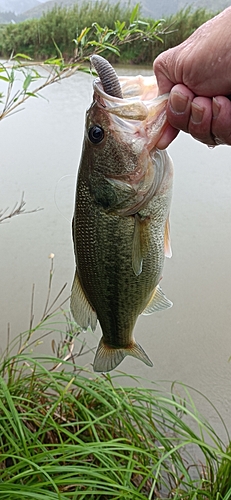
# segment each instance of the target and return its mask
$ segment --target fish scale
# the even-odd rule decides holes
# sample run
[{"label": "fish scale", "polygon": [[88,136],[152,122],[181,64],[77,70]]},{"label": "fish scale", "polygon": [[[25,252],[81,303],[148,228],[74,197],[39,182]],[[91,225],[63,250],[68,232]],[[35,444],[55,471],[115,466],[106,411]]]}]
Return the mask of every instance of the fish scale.
[{"label": "fish scale", "polygon": [[[141,105],[147,106],[147,111],[140,121],[140,106],[136,112],[137,94],[137,83],[131,78],[131,88],[136,88],[136,103],[130,94],[129,99],[108,95],[104,90],[104,82],[95,81],[93,102],[86,114],[86,127],[82,154],[77,179],[76,202],[73,221],[73,237],[76,262],[76,272],[72,288],[71,309],[74,319],[83,328],[90,326],[94,330],[98,319],[103,335],[97,350],[93,366],[95,371],[111,371],[128,355],[138,358],[151,367],[152,362],[133,336],[133,331],[137,318],[141,313],[148,314],[171,307],[172,303],[167,299],[159,286],[163,271],[165,253],[170,253],[168,216],[169,217],[172,187],[172,162],[166,151],[159,151],[149,145],[154,140],[151,134],[156,133],[155,124],[147,127],[145,120],[161,123],[159,134],[163,128],[163,119],[159,120],[167,100],[166,95],[162,100],[156,97],[156,88],[153,81],[153,98]],[[142,101],[142,84],[147,94],[146,80],[138,77]],[[92,143],[91,138],[96,129],[97,142]],[[129,92],[129,78],[125,87]],[[127,114],[133,116],[127,120]],[[126,107],[125,117],[122,116]],[[118,113],[120,118],[118,127]]]}]

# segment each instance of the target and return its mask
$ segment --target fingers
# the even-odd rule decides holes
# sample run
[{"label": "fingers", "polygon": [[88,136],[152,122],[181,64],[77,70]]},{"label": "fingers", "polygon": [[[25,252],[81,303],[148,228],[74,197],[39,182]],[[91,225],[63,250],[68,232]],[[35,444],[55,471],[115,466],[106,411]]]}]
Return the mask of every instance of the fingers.
[{"label": "fingers", "polygon": [[156,145],[157,148],[162,150],[167,148],[171,142],[175,139],[179,132],[180,131],[174,128],[170,125],[167,125],[166,129],[165,129],[163,134],[160,138]]},{"label": "fingers", "polygon": [[167,107],[167,115],[168,125],[165,130],[163,134],[156,145],[160,149],[165,149],[175,138],[178,134],[180,130],[188,132],[188,122],[190,117],[191,111],[191,103],[194,97],[194,95],[188,88],[181,84],[179,84],[174,86],[173,91],[171,91]]},{"label": "fingers", "polygon": [[191,104],[195,96],[194,96],[193,92],[183,85],[179,84],[174,86],[174,90],[170,92],[169,100],[167,108],[167,119],[171,126],[175,128],[183,131],[188,132],[188,125],[191,113]]},{"label": "fingers", "polygon": [[216,95],[228,95],[230,92],[230,84],[231,62],[230,54],[231,48],[230,26],[231,20],[231,6],[218,15],[204,23],[185,40],[180,44],[168,50],[163,52],[155,59],[153,67],[156,76],[160,94],[169,92],[176,84],[181,83],[190,89],[196,95],[209,97],[211,98]]},{"label": "fingers", "polygon": [[218,96],[212,99],[212,105],[213,116],[212,125],[212,133],[215,140],[216,144],[224,144],[231,145],[231,103],[229,99],[223,96]]},{"label": "fingers", "polygon": [[231,103],[229,99],[223,96],[218,96],[212,99],[207,97],[196,97],[188,88],[181,84],[174,86],[170,94],[167,110],[167,115],[168,125],[157,144],[158,149],[165,149],[181,130],[192,135],[197,140],[208,145],[214,146],[218,144],[226,144],[231,145]]},{"label": "fingers", "polygon": [[195,139],[208,145],[212,146],[216,144],[212,132],[212,127],[211,129],[213,115],[212,112],[212,99],[205,97],[195,97],[191,104],[191,111],[188,123],[187,132],[191,134]]}]

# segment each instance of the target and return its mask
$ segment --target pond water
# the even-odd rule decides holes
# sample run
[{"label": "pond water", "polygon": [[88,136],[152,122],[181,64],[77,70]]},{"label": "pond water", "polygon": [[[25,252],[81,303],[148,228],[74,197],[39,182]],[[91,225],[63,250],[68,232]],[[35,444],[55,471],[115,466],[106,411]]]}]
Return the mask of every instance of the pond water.
[{"label": "pond water", "polygon": [[[128,356],[118,369],[152,381],[178,380],[204,393],[218,409],[229,428],[231,416],[231,332],[231,272],[230,253],[231,231],[231,148],[224,146],[210,149],[182,133],[169,148],[175,167],[174,193],[171,214],[171,231],[173,258],[166,261],[162,288],[174,305],[171,309],[150,316],[139,317],[134,334],[155,364],[150,368]],[[42,211],[16,217],[0,226],[1,311],[0,322],[1,348],[5,349],[9,323],[11,339],[29,328],[31,291],[35,283],[34,309],[35,323],[40,319],[46,301],[50,263],[49,254],[55,253],[54,272],[51,299],[55,297],[66,281],[67,285],[63,298],[69,296],[74,270],[74,261],[71,231],[71,220],[74,202],[76,176],[81,150],[85,111],[92,98],[92,77],[81,72],[71,78],[46,89],[43,94],[46,99],[31,99],[25,104],[25,109],[1,122],[0,208],[12,207],[24,191],[27,211],[42,206]],[[200,410],[208,416],[212,424],[219,427],[218,417],[200,400]],[[100,336],[99,328],[95,335],[87,334],[90,346],[95,346]],[[91,363],[94,356],[92,352],[79,360],[79,364]],[[50,352],[50,338],[40,346],[43,353]],[[138,72],[152,74],[139,68]]]}]

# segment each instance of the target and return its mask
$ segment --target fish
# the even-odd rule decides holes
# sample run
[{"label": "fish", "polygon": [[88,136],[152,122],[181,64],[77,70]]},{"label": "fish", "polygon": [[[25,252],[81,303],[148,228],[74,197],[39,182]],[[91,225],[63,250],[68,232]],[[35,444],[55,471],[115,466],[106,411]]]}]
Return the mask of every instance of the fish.
[{"label": "fish", "polygon": [[157,97],[158,87],[154,76],[119,77],[110,63],[100,55],[91,55],[91,64],[99,75],[93,82],[93,97],[91,105],[87,111],[81,158],[78,170],[75,205],[72,226],[73,239],[76,267],[71,293],[70,307],[73,318],[83,330],[90,328],[94,331],[99,320],[102,332],[102,337],[97,348],[93,364],[94,372],[107,372],[116,368],[127,355],[134,357],[151,367],[153,363],[139,343],[135,341],[133,331],[139,314],[148,315],[171,307],[172,303],[165,295],[160,286],[165,258],[171,256],[169,220],[173,178],[173,163],[166,150],[157,150],[156,144],[167,124],[166,113],[168,94]]}]

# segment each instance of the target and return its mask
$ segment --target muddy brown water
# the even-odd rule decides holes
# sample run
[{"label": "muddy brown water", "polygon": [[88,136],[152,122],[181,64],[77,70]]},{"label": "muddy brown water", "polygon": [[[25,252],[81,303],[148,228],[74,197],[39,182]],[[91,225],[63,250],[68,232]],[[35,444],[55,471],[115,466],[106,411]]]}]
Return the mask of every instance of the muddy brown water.
[{"label": "muddy brown water", "polygon": [[[143,385],[150,385],[152,381],[178,380],[204,393],[218,409],[229,428],[231,417],[231,332],[231,261],[230,257],[231,237],[231,147],[221,146],[211,149],[182,133],[169,148],[175,167],[174,193],[171,214],[171,231],[173,258],[166,260],[162,288],[174,305],[170,310],[139,318],[135,330],[135,335],[154,363],[154,368],[149,368],[132,358],[127,357],[120,366],[120,370],[143,378]],[[35,324],[41,316],[45,304],[50,263],[49,254],[55,253],[52,299],[66,281],[66,297],[69,293],[74,271],[74,261],[70,223],[73,209],[76,173],[81,152],[85,111],[92,99],[92,76],[79,73],[70,79],[47,89],[43,94],[47,99],[32,99],[27,102],[25,109],[1,122],[0,208],[12,207],[24,190],[27,210],[43,207],[42,211],[17,217],[0,226],[1,311],[0,322],[1,349],[7,345],[7,326],[10,322],[11,338],[26,330],[29,326],[31,293],[33,282],[35,286]],[[217,416],[201,398],[198,407],[219,431],[221,425]],[[95,335],[88,334],[84,336],[91,346],[95,346],[100,336],[99,328]],[[79,359],[79,363],[85,365],[93,361],[93,352]],[[43,353],[50,352],[51,337],[40,346]],[[152,73],[138,69],[142,74]]]}]

